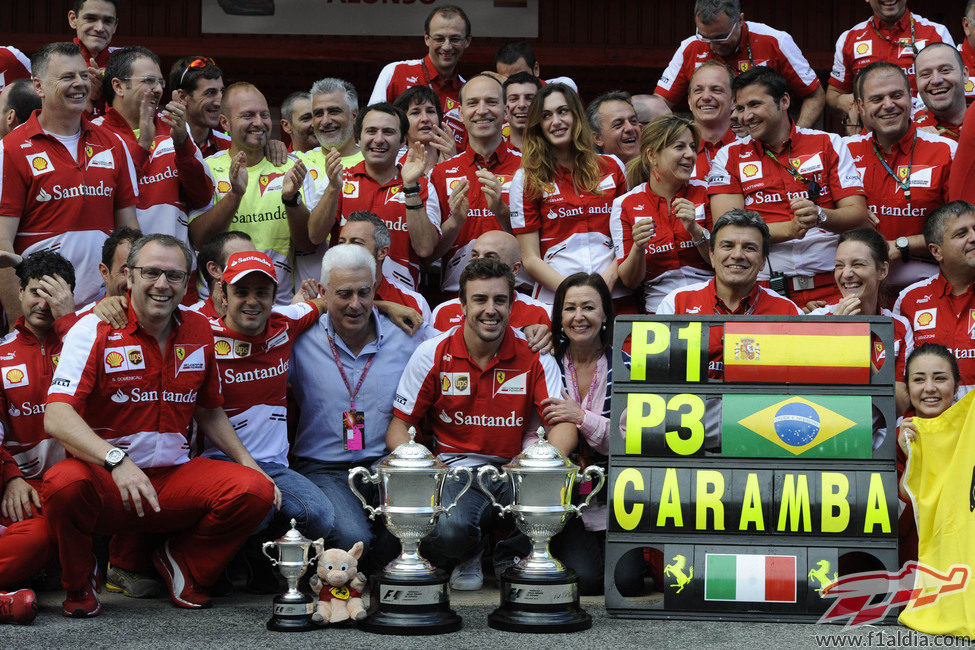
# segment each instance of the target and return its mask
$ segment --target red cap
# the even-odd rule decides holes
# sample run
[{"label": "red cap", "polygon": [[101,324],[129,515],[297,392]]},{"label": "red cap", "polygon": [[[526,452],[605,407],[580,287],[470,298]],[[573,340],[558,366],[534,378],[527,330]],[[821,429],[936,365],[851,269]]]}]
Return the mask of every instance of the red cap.
[{"label": "red cap", "polygon": [[251,272],[261,272],[277,284],[276,274],[272,260],[267,254],[258,251],[237,252],[230,256],[221,279],[228,284],[234,284]]}]

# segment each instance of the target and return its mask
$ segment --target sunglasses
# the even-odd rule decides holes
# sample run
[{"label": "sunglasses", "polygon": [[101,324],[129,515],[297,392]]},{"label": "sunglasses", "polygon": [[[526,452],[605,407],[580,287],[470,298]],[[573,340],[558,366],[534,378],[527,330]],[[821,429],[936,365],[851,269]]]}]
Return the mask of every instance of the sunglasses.
[{"label": "sunglasses", "polygon": [[203,58],[198,58],[190,62],[185,69],[181,76],[179,85],[181,89],[186,76],[189,71],[195,69],[201,69],[206,67],[209,65],[216,66],[216,65],[213,59],[208,57],[201,57]]}]

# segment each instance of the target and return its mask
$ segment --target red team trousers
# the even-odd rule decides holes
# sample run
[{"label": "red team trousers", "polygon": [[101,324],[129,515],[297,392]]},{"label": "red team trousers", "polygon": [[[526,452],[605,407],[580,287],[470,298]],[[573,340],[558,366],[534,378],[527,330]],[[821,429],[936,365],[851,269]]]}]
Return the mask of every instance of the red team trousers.
[{"label": "red team trousers", "polygon": [[104,468],[75,459],[63,460],[46,472],[43,485],[44,511],[57,540],[62,567],[62,584],[67,591],[78,590],[87,585],[94,568],[92,535],[131,531],[177,533],[170,538],[170,549],[185,562],[185,566],[197,583],[205,587],[213,584],[227,563],[273,507],[273,483],[256,471],[237,464],[195,457],[187,463],[175,466],[143,469],[156,489],[161,510],[156,514],[143,498],[144,517],[140,518],[134,510],[125,510],[118,487]]},{"label": "red team trousers", "polygon": [[[33,517],[15,523],[5,517],[0,517],[0,526],[8,526],[0,536],[0,590],[13,590],[24,586],[29,579],[41,571],[56,554],[56,547],[54,534],[46,518],[38,514],[32,503]],[[38,479],[27,480],[35,489],[40,490],[42,482]]]}]

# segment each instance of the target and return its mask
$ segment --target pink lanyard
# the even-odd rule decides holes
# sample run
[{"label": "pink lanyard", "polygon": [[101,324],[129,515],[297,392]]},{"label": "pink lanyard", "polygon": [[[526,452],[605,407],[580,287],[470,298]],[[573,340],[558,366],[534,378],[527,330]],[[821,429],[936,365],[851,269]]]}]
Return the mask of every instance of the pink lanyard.
[{"label": "pink lanyard", "polygon": [[[574,391],[573,397],[582,401],[581,392],[579,387],[577,375],[571,355],[567,352],[566,357],[567,369],[571,383],[571,387]],[[598,360],[595,368],[588,392],[584,403],[579,403],[584,411],[591,411],[596,387],[598,382]]]},{"label": "pink lanyard", "polygon": [[354,389],[352,387],[345,372],[340,358],[337,349],[331,336],[325,333],[330,346],[331,351],[341,377],[349,392],[350,396],[350,411],[356,411],[355,398],[364,381],[366,376],[376,356],[372,355],[366,364]]}]

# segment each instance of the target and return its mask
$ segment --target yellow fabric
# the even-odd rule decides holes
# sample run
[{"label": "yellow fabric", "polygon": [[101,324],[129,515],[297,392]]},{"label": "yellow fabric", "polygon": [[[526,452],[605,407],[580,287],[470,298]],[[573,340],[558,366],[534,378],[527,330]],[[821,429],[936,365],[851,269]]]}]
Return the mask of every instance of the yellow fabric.
[{"label": "yellow fabric", "polygon": [[[916,630],[931,634],[945,634],[975,638],[975,581],[971,572],[975,565],[975,513],[971,509],[975,459],[975,392],[970,392],[964,398],[937,417],[932,419],[914,418],[919,440],[910,444],[909,455],[902,482],[913,503],[919,538],[919,562],[930,567],[940,574],[949,575],[951,565],[969,565],[969,581],[966,589],[941,595],[933,604],[919,608],[907,606],[898,619],[901,623]],[[928,593],[941,585],[929,583],[919,585]]]}]

